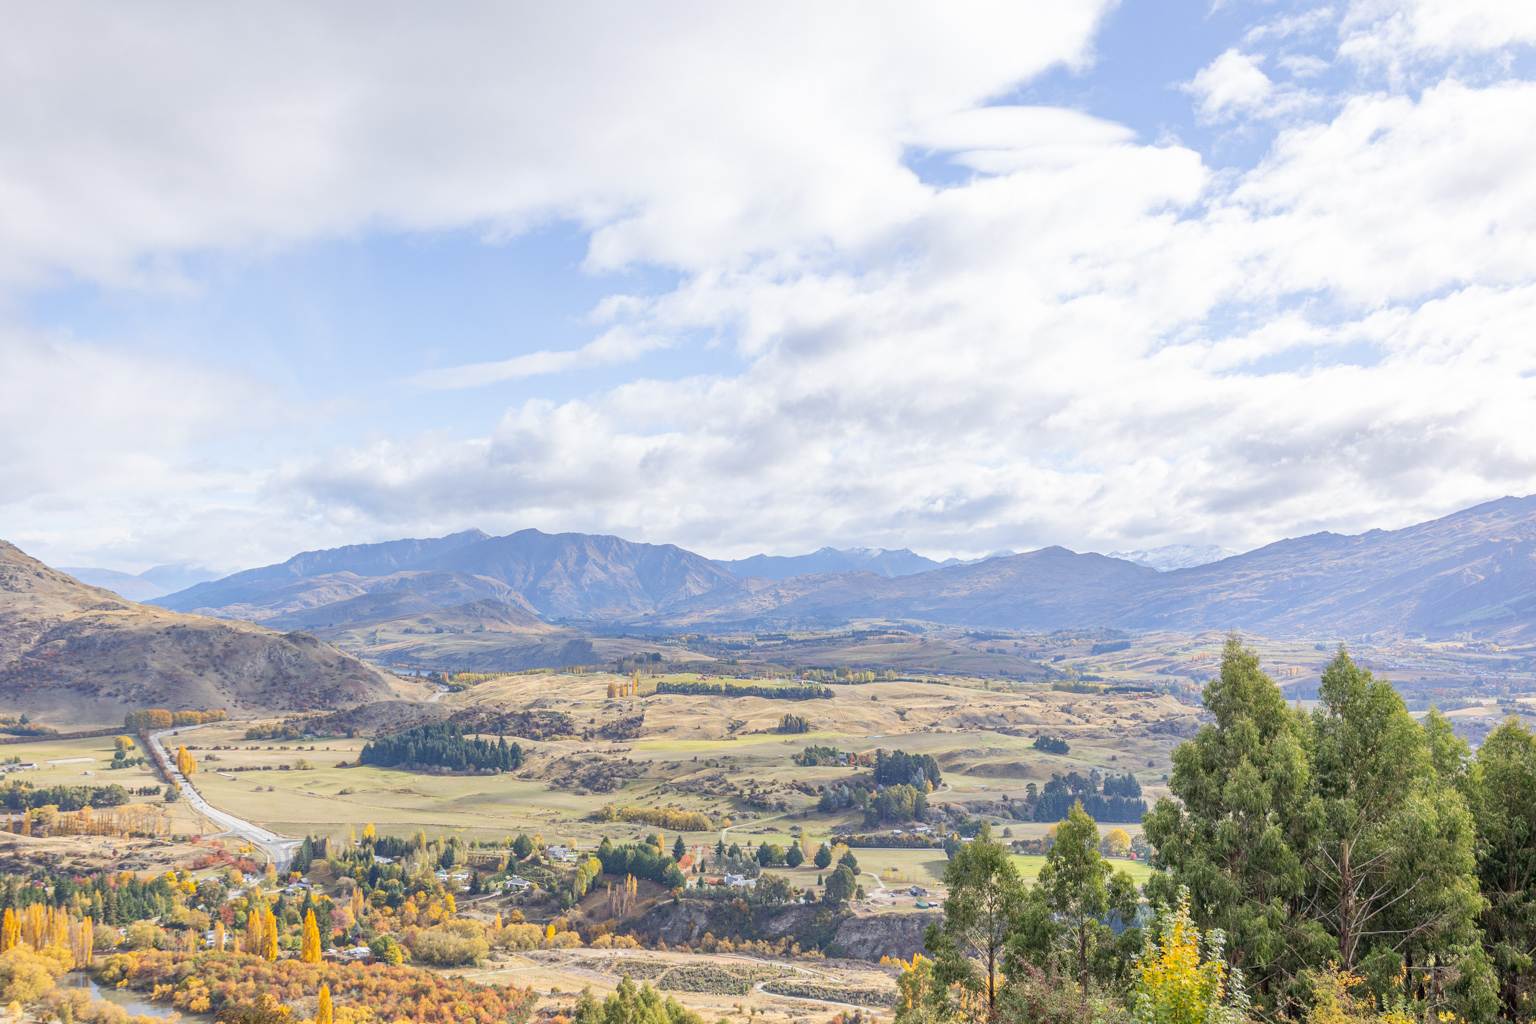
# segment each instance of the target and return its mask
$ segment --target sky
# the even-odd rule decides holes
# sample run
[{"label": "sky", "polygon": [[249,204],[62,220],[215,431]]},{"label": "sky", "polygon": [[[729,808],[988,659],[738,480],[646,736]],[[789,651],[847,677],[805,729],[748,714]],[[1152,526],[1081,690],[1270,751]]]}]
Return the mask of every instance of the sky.
[{"label": "sky", "polygon": [[410,3],[42,5],[0,36],[0,535],[50,563],[136,570],[171,561],[234,570],[316,548],[465,529],[606,532],[727,557],[841,546],[907,547],[939,558],[1056,545],[1103,552],[1191,542],[1242,550],[1292,535],[1403,526],[1536,485],[1536,4],[1493,0],[1094,0],[979,2],[960,4],[463,4],[441,19]]}]

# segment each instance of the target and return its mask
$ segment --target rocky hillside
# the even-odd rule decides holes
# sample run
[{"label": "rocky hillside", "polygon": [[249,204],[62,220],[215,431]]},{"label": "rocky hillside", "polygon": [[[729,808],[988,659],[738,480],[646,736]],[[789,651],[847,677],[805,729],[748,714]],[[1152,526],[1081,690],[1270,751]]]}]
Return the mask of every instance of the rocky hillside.
[{"label": "rocky hillside", "polygon": [[474,530],[436,539],[399,541],[303,553],[283,563],[247,571],[157,600],[167,608],[245,619],[278,627],[341,628],[441,613],[467,630],[483,626],[504,632],[517,625],[534,634],[550,620],[621,621],[658,614],[704,594],[739,588],[740,580],[714,562],[672,545],[641,544],[610,536],[525,530],[495,538]]},{"label": "rocky hillside", "polygon": [[111,724],[129,709],[146,707],[290,710],[343,707],[388,696],[393,690],[389,677],[305,633],[280,634],[253,625],[182,614],[130,602],[109,591],[87,585],[32,558],[0,540],[0,704],[58,725]]}]

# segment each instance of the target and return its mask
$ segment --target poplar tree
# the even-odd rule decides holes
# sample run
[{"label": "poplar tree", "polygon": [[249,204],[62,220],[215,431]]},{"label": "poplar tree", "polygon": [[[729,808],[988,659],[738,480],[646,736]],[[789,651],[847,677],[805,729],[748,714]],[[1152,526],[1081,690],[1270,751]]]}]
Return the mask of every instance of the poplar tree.
[{"label": "poplar tree", "polygon": [[300,958],[303,963],[320,963],[322,957],[321,940],[315,915],[313,909],[309,909],[304,916]]}]

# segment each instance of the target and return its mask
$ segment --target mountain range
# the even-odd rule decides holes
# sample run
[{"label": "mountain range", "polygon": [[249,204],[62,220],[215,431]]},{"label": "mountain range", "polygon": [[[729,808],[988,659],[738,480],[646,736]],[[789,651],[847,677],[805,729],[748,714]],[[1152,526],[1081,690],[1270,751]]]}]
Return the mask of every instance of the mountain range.
[{"label": "mountain range", "polygon": [[10,544],[0,540],[0,701],[8,709],[74,726],[119,723],[125,710],[149,707],[290,710],[341,707],[386,697],[397,689],[393,679],[306,633],[284,635],[249,623],[192,616],[128,601],[113,592],[89,585],[32,558]]},{"label": "mountain range", "polygon": [[938,564],[907,551],[827,549],[796,558],[761,556],[722,563],[675,546],[630,542],[619,537],[527,530],[497,538],[474,530],[433,539],[396,541],[304,553],[280,563],[192,587],[155,602],[174,610],[248,619],[281,629],[303,628],[334,636],[388,623],[412,631],[499,631],[509,635],[547,633],[554,624],[678,630],[837,626],[858,620],[911,620],[991,628],[1050,629],[1087,626],[1183,630],[1237,628],[1270,635],[1341,637],[1367,634],[1536,640],[1536,496],[1500,499],[1420,525],[1354,535],[1316,533],[1211,562],[1163,571],[1132,560],[1053,547],[966,563]]}]

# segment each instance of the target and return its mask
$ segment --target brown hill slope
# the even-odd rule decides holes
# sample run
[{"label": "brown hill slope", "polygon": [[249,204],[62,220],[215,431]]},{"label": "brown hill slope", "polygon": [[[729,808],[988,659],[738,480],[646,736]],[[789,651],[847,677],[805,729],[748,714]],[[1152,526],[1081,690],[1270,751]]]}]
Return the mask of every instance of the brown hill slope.
[{"label": "brown hill slope", "polygon": [[152,706],[265,711],[344,707],[385,697],[393,691],[389,677],[306,634],[280,634],[252,625],[175,613],[127,601],[108,591],[88,586],[0,541],[0,707],[33,715],[58,725],[108,724],[120,719],[125,710]]}]

